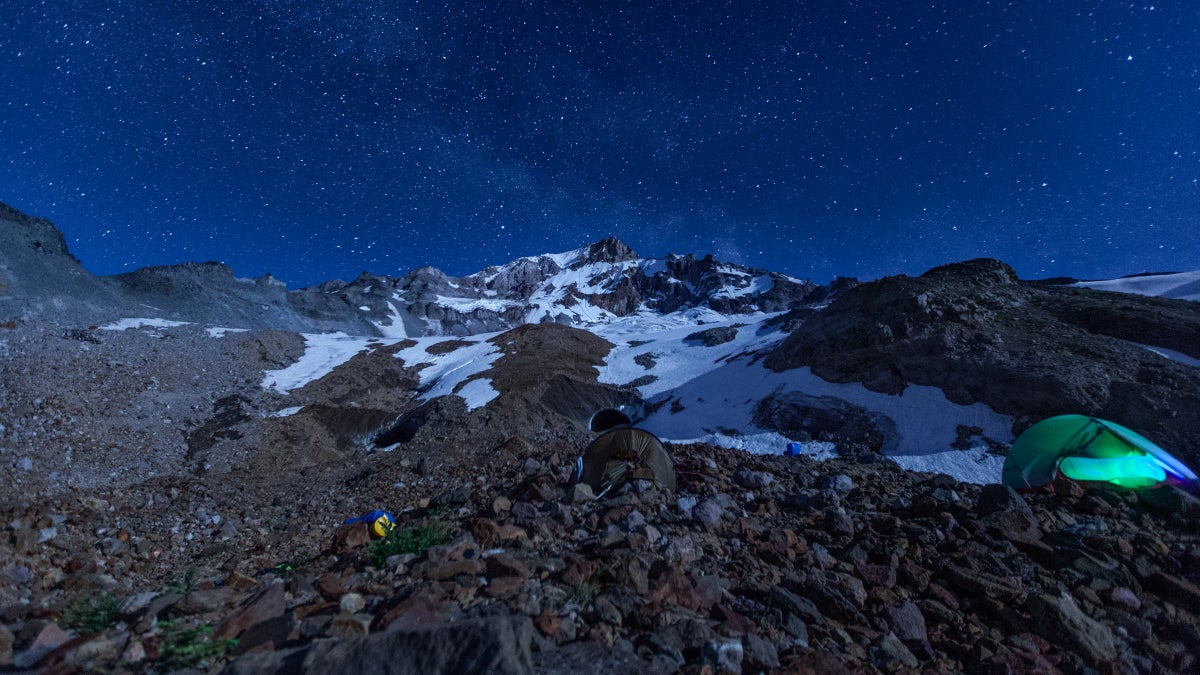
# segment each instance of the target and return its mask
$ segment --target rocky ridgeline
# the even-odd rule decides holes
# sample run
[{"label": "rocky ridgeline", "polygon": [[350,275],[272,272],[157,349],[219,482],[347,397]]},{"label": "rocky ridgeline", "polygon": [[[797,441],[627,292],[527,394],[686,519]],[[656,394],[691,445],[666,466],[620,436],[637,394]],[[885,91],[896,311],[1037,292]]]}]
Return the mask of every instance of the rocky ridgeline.
[{"label": "rocky ridgeline", "polygon": [[918,277],[896,276],[858,285],[839,294],[821,312],[808,312],[783,343],[763,360],[768,368],[781,371],[808,365],[816,375],[833,382],[860,382],[872,390],[896,395],[911,383],[938,387],[955,404],[981,403],[1016,418],[1014,434],[1040,419],[1059,414],[1080,413],[1118,421],[1147,435],[1191,465],[1200,467],[1200,369],[1161,357],[1146,347],[1162,347],[1200,359],[1200,303],[1022,282],[1010,266],[997,260],[979,259],[935,268]]},{"label": "rocky ridgeline", "polygon": [[[797,303],[821,300],[829,291],[813,283],[713,259],[671,255],[660,261],[642,260],[626,244],[611,238],[594,243],[570,256],[545,255],[520,259],[464,277],[452,277],[433,267],[423,267],[397,277],[366,273],[349,282],[338,280],[292,291],[270,274],[254,279],[238,278],[227,264],[209,262],[150,267],[108,277],[95,277],[69,251],[62,233],[48,220],[28,216],[0,202],[0,317],[0,321],[33,319],[67,321],[83,326],[150,314],[157,318],[239,328],[309,332],[345,332],[352,335],[466,335],[507,330],[524,323],[537,306],[531,301],[540,293],[544,311],[539,320],[575,325],[586,323],[571,308],[581,303],[622,317],[644,306],[662,313],[702,306],[727,314],[782,311]],[[554,288],[551,280],[564,271],[588,270],[585,287]],[[770,279],[770,284],[755,284],[755,279]]]},{"label": "rocky ridgeline", "polygon": [[[330,510],[352,508],[347,500],[327,493],[321,526],[308,495],[279,493],[271,504],[221,520],[216,511],[230,513],[217,485],[156,486],[191,518],[138,526],[134,495],[72,494],[53,502],[5,506],[9,527],[0,579],[5,593],[27,593],[0,606],[0,666],[56,672],[134,672],[190,667],[233,673],[287,672],[694,673],[1065,672],[1184,673],[1200,668],[1200,589],[1189,579],[1200,565],[1198,502],[1178,491],[1120,492],[1061,483],[1056,494],[1019,495],[1005,487],[961,484],[944,475],[905,473],[889,463],[750,456],[698,444],[674,447],[681,492],[667,495],[644,482],[597,502],[585,487],[566,492],[564,457],[533,450],[515,468],[465,467],[423,484],[407,457],[356,478],[363,484],[407,476],[411,483],[390,502],[402,531],[444,537],[412,554],[381,551],[363,523],[335,528]],[[192,577],[181,566],[154,585],[151,572],[163,560],[194,561],[200,567]],[[111,608],[102,621],[80,609],[103,597]],[[345,475],[326,474],[323,485],[345,485]],[[124,517],[129,529],[96,528]]]}]

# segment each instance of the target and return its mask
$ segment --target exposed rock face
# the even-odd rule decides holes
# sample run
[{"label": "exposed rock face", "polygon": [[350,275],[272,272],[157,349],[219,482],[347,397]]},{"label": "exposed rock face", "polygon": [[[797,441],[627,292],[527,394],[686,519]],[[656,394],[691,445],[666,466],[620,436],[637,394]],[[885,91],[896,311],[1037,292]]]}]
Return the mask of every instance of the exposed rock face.
[{"label": "exposed rock face", "polygon": [[[69,251],[64,236],[50,221],[26,215],[4,204],[0,203],[0,282],[0,321],[17,320],[33,316],[73,319],[86,327],[98,309],[117,302],[115,295],[99,280],[86,271],[80,263]],[[84,298],[87,302],[67,302],[70,297]]]},{"label": "exposed rock face", "polygon": [[1156,440],[1193,466],[1200,463],[1200,379],[1196,369],[1161,357],[1130,341],[1200,355],[1200,303],[1142,298],[1127,295],[1022,283],[1008,266],[993,260],[977,260],[937,268],[917,278],[890,277],[849,289],[803,323],[763,362],[777,372],[808,365],[820,377],[837,382],[862,382],[872,390],[897,394],[909,383],[940,387],[951,401],[962,404],[981,402],[1000,412],[1018,416],[1016,433],[1032,422],[1056,414],[1074,412],[1118,420]]},{"label": "exposed rock face", "polygon": [[809,440],[830,441],[842,448],[856,448],[878,453],[887,453],[894,450],[898,440],[895,424],[891,419],[864,409],[838,398],[813,396],[797,392],[788,392],[784,394],[770,396],[760,401],[755,411],[754,422],[758,427],[779,432],[789,438],[805,441]]}]

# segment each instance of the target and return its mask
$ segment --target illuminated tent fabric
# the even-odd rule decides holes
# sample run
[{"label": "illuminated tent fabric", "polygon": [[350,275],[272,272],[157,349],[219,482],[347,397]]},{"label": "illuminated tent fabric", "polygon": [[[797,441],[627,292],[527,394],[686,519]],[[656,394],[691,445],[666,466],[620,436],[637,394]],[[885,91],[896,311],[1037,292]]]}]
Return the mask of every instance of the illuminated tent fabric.
[{"label": "illuminated tent fabric", "polygon": [[1002,483],[1017,489],[1035,488],[1052,482],[1058,473],[1074,480],[1107,482],[1125,487],[1152,487],[1165,482],[1194,485],[1198,480],[1196,475],[1181,462],[1148,439],[1121,425],[1101,419],[1079,415],[1063,415],[1044,420],[1030,427],[1016,439],[1004,463]]},{"label": "illuminated tent fabric", "polygon": [[673,492],[677,489],[673,461],[657,437],[647,431],[627,426],[620,426],[597,437],[584,451],[577,466],[577,479],[591,487],[596,495],[600,496],[627,480],[642,478],[655,481],[661,488]]}]

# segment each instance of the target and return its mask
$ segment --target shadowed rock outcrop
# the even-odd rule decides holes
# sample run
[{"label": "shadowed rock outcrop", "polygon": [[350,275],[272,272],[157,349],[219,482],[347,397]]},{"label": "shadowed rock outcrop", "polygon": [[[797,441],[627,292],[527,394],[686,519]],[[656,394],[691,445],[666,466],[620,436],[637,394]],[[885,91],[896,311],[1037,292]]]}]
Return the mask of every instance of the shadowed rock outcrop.
[{"label": "shadowed rock outcrop", "polygon": [[998,411],[1018,417],[1016,433],[1034,421],[1057,414],[1078,413],[1119,420],[1167,447],[1194,466],[1200,462],[1200,379],[1195,368],[1169,360],[1144,348],[1141,344],[1195,353],[1200,349],[1200,304],[1103,292],[1023,283],[1009,266],[994,260],[981,259],[936,268],[919,277],[889,277],[850,289],[796,328],[763,362],[776,372],[806,366],[824,379],[837,382],[861,382],[874,391],[898,394],[909,383],[940,387],[955,404],[984,403]]}]

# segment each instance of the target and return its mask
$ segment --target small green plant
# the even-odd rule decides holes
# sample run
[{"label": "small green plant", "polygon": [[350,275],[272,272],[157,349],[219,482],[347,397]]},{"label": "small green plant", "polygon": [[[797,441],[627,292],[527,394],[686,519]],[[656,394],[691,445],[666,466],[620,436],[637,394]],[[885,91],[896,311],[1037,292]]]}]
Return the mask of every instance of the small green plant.
[{"label": "small green plant", "polygon": [[114,595],[106,592],[97,597],[79,598],[64,614],[64,622],[67,627],[75,629],[82,634],[91,634],[100,632],[113,625],[120,612],[121,601]]},{"label": "small green plant", "polygon": [[305,550],[299,550],[294,558],[285,561],[277,564],[268,570],[281,578],[288,579],[298,569],[307,565],[312,562],[312,557]]},{"label": "small green plant", "polygon": [[156,626],[160,629],[162,641],[159,648],[158,666],[165,672],[189,668],[206,668],[211,661],[224,655],[238,643],[234,638],[212,638],[213,627],[208,625],[200,625],[185,627],[177,620],[158,621]]},{"label": "small green plant", "polygon": [[413,528],[402,529],[398,527],[394,528],[382,539],[372,542],[368,548],[368,554],[373,564],[381,568],[389,557],[400,554],[413,554],[420,555],[433,546],[448,542],[451,532],[447,525],[435,521]]},{"label": "small green plant", "polygon": [[185,600],[190,598],[195,582],[197,571],[195,565],[189,565],[181,575],[174,575],[168,580],[167,585],[168,590],[181,596]]},{"label": "small green plant", "polygon": [[584,606],[591,602],[595,596],[597,589],[597,585],[590,580],[585,580],[575,584],[569,584],[566,589],[568,600],[576,602],[579,606]]}]

